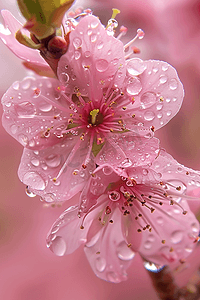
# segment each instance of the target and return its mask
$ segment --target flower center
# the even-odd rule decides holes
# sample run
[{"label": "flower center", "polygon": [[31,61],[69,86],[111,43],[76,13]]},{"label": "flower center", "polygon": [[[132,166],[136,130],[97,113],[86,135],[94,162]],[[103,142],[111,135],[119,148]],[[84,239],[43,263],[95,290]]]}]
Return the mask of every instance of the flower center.
[{"label": "flower center", "polygon": [[88,117],[88,120],[89,124],[93,124],[91,125],[96,126],[103,123],[103,114],[99,112],[99,109],[92,109],[94,110],[90,111],[90,113]]}]

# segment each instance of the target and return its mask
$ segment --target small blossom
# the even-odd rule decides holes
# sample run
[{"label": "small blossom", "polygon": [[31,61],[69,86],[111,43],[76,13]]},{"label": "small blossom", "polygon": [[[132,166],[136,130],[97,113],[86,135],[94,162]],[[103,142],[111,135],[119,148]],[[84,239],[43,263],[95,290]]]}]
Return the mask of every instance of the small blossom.
[{"label": "small blossom", "polygon": [[72,253],[83,243],[85,244],[85,253],[95,274],[102,279],[117,283],[127,279],[126,271],[135,255],[137,250],[145,260],[160,266],[181,262],[191,253],[198,239],[199,231],[199,224],[189,207],[186,200],[193,199],[189,194],[198,187],[199,173],[185,167],[176,162],[172,157],[162,150],[159,156],[151,166],[122,169],[114,169],[107,165],[103,165],[95,170],[94,175],[87,184],[82,192],[79,206],[71,207],[64,212],[54,224],[47,237],[47,245],[56,255],[61,256]]}]

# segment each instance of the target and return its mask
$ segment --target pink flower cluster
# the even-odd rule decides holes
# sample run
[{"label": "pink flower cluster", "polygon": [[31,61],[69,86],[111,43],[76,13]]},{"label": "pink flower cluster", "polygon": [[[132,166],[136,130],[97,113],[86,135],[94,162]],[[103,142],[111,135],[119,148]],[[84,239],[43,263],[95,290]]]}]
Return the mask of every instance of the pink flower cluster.
[{"label": "pink flower cluster", "polygon": [[[2,97],[2,104],[4,108],[3,124],[7,132],[23,145],[24,149],[18,173],[21,181],[27,186],[26,191],[29,196],[39,195],[44,202],[52,204],[64,202],[80,192],[80,199],[76,206],[69,207],[54,224],[47,237],[47,246],[57,255],[62,256],[73,252],[84,242],[86,255],[96,275],[101,278],[113,282],[119,282],[126,279],[126,271],[137,250],[149,265],[159,266],[184,261],[198,241],[199,225],[187,203],[200,185],[200,173],[182,166],[163,150],[159,146],[159,140],[154,137],[154,131],[167,124],[180,108],[184,94],[183,87],[174,68],[165,62],[153,60],[143,61],[138,58],[130,58],[132,53],[129,49],[136,38],[142,38],[145,34],[139,28],[136,37],[124,46],[120,39],[127,31],[122,26],[118,38],[114,37],[118,23],[115,19],[111,19],[106,27],[101,24],[98,18],[92,15],[91,11],[87,10],[78,16],[66,18],[63,22],[65,34],[69,34],[69,46],[67,52],[58,61],[57,78],[27,77],[21,82],[15,82]],[[0,37],[15,54],[45,72],[50,68],[36,50],[31,50],[20,45],[13,37],[13,33],[21,26],[8,11],[2,12],[11,35],[0,33]]]}]

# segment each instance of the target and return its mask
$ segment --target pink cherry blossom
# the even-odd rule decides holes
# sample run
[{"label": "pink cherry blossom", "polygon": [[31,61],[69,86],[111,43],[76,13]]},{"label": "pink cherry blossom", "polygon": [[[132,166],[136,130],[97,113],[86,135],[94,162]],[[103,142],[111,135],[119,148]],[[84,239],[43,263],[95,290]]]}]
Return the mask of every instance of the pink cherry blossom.
[{"label": "pink cherry blossom", "polygon": [[[87,15],[81,19],[79,23],[69,20],[66,26],[70,31],[70,43],[67,53],[61,57],[58,66],[58,80],[44,78],[38,79],[26,78],[21,82],[15,82],[2,98],[2,103],[4,107],[3,124],[6,130],[25,147],[19,170],[19,176],[22,182],[29,186],[29,191],[41,196],[48,201],[63,201],[72,196],[70,191],[74,186],[74,193],[78,191],[75,186],[80,182],[83,182],[92,169],[93,161],[100,165],[106,163],[119,167],[138,166],[152,162],[158,154],[158,139],[152,139],[153,131],[165,125],[178,111],[182,102],[183,94],[183,88],[174,68],[165,62],[155,61],[143,61],[137,58],[126,60],[124,51],[128,46],[124,46],[120,40],[113,37],[113,20],[106,29],[95,16]],[[138,33],[141,37],[141,29]]]},{"label": "pink cherry blossom", "polygon": [[185,167],[176,162],[172,157],[162,150],[156,160],[149,166],[132,167],[125,169],[115,169],[107,165],[103,165],[95,170],[94,175],[89,181],[81,193],[79,206],[74,206],[67,209],[52,226],[47,238],[47,245],[56,255],[61,256],[74,252],[81,244],[85,244],[85,253],[95,274],[102,279],[117,283],[127,279],[126,271],[135,255],[136,250],[146,260],[161,266],[184,261],[187,256],[192,252],[199,235],[199,224],[188,205],[186,199],[194,199],[188,194],[199,186],[200,173]]}]

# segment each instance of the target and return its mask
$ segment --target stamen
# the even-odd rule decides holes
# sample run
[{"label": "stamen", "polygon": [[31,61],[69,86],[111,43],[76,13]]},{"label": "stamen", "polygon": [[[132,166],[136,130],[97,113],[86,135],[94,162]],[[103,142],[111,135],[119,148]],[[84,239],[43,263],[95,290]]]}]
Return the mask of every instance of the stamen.
[{"label": "stamen", "polygon": [[144,36],[144,31],[142,29],[138,29],[137,31],[137,35],[130,41],[126,44],[124,46],[124,50],[126,50],[130,45],[134,43],[137,38],[142,39]]}]

